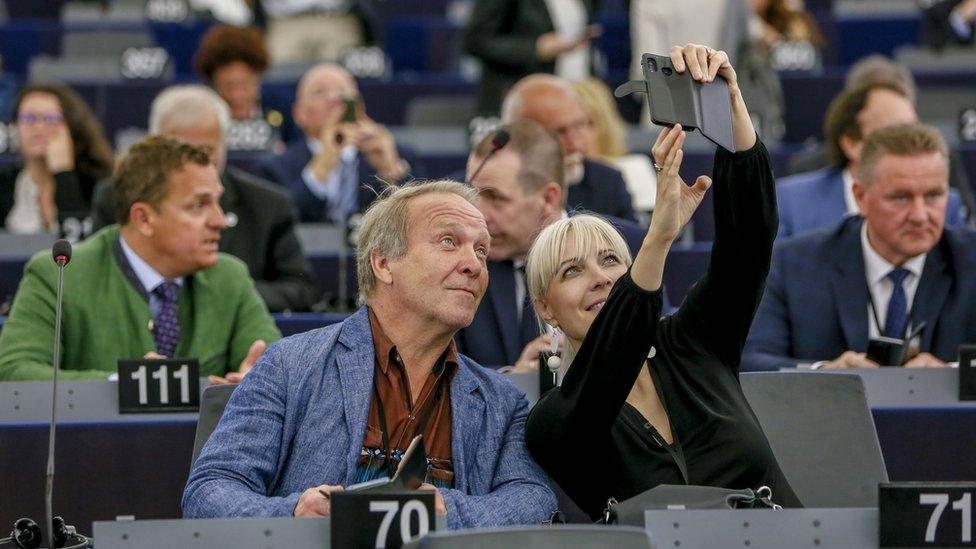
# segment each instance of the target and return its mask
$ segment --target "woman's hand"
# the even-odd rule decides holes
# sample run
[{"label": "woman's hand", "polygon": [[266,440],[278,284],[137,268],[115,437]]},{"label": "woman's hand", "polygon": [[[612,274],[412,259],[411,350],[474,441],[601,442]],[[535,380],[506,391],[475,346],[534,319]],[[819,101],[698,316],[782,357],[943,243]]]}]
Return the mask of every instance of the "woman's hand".
[{"label": "woman's hand", "polygon": [[683,74],[687,69],[694,80],[704,83],[712,82],[717,75],[722,76],[728,83],[732,111],[735,151],[744,151],[752,148],[756,141],[756,133],[749,113],[738,86],[736,73],[730,62],[727,54],[722,51],[695,44],[687,44],[683,46],[672,46],[670,50],[670,59],[675,71]]},{"label": "woman's hand", "polygon": [[66,171],[70,171],[74,169],[74,155],[73,142],[67,126],[62,122],[54,131],[47,144],[46,153],[46,162],[48,170],[52,175],[58,173]]},{"label": "woman's hand", "polygon": [[679,171],[683,157],[682,148],[686,135],[680,125],[662,129],[652,150],[656,170],[658,167],[656,202],[647,237],[658,244],[670,244],[677,236],[696,210],[713,181],[707,176],[699,176],[693,186],[686,185],[680,176]]}]

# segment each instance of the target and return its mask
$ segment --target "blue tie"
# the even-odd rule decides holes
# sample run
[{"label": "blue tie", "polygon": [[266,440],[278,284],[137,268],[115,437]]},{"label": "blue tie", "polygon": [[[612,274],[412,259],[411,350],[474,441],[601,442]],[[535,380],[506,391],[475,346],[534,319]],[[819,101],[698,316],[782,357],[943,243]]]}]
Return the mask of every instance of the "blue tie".
[{"label": "blue tie", "polygon": [[904,338],[908,318],[907,313],[907,300],[903,285],[903,281],[911,272],[903,268],[895,268],[886,275],[893,283],[893,289],[888,305],[884,330],[884,336],[899,339]]},{"label": "blue tie", "polygon": [[180,286],[176,283],[171,281],[165,281],[156,287],[152,292],[160,299],[161,307],[154,322],[154,337],[157,353],[172,358],[180,338],[180,330],[177,311],[177,302],[180,290]]}]

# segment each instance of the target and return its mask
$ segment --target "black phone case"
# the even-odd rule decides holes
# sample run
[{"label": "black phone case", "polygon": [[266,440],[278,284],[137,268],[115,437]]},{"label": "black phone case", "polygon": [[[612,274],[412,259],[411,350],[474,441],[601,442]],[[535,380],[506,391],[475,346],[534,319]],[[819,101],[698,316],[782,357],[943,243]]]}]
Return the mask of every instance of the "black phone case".
[{"label": "black phone case", "polygon": [[688,71],[679,74],[674,68],[669,57],[644,53],[641,62],[645,82],[632,82],[622,85],[614,93],[618,98],[629,93],[642,91],[646,93],[652,122],[658,125],[669,126],[680,123],[685,130],[696,129],[712,142],[731,152],[735,152],[731,107],[727,81],[720,76],[711,82],[703,84],[694,80]]}]

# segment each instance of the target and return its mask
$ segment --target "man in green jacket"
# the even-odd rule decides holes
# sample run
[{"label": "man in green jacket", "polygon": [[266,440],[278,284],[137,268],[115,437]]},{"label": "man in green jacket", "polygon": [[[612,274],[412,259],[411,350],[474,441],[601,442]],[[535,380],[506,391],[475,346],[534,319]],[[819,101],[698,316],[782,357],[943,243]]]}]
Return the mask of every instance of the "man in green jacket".
[{"label": "man in green jacket", "polygon": [[[194,357],[200,359],[200,372],[216,383],[240,380],[266,348],[267,344],[281,337],[242,261],[218,252],[219,233],[227,226],[218,201],[224,188],[206,150],[167,137],[151,136],[133,145],[116,169],[113,201],[119,225],[108,226],[77,246],[64,274],[61,376],[65,379],[105,379],[116,370],[117,359],[162,356]],[[42,380],[52,376],[56,267],[48,251],[37,254],[27,264],[13,307],[0,335],[0,380]]]}]

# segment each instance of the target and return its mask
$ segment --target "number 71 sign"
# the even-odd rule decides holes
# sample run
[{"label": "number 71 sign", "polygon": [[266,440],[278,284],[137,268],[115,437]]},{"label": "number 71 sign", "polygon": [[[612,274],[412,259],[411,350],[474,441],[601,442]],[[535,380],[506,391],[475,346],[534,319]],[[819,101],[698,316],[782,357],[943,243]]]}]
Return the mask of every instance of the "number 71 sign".
[{"label": "number 71 sign", "polygon": [[976,547],[973,537],[973,495],[976,491],[976,482],[930,483],[916,482],[882,484],[879,488],[880,533],[880,547]]}]

